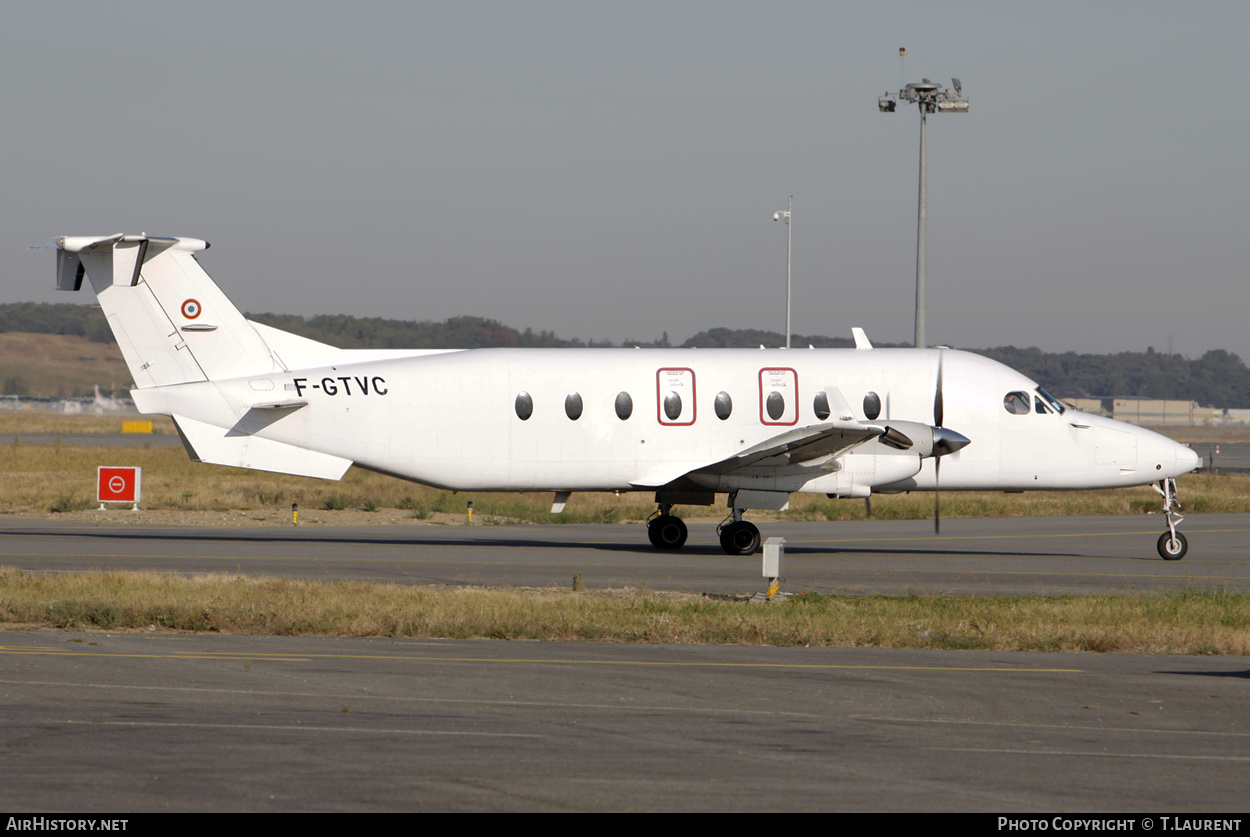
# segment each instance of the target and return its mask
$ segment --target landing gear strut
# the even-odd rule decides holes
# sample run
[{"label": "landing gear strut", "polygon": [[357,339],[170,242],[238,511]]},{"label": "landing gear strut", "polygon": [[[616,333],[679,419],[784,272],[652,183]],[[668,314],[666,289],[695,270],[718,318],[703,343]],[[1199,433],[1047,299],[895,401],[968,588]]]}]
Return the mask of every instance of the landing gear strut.
[{"label": "landing gear strut", "polygon": [[1168,478],[1152,486],[1164,499],[1163,512],[1169,529],[1161,535],[1157,543],[1157,550],[1162,558],[1169,561],[1182,559],[1187,553],[1188,546],[1186,537],[1177,530],[1177,526],[1184,518],[1176,511],[1181,509],[1175,479]]},{"label": "landing gear strut", "polygon": [[722,548],[728,555],[752,555],[759,549],[761,541],[760,532],[756,526],[742,519],[743,509],[734,508],[731,515],[730,522],[724,522],[717,528]]},{"label": "landing gear strut", "polygon": [[647,529],[648,537],[653,546],[661,550],[671,551],[680,549],[686,542],[688,535],[688,531],[684,522],[678,517],[670,513],[673,504],[660,503],[658,512],[647,520]]}]

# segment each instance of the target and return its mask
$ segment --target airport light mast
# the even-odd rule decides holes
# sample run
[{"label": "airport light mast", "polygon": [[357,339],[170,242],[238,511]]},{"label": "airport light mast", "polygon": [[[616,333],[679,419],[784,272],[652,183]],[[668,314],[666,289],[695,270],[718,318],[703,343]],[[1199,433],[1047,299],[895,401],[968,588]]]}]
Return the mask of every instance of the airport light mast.
[{"label": "airport light mast", "polygon": [[788,350],[791,346],[791,267],[792,239],[791,220],[793,196],[788,197],[788,209],[775,212],[772,220],[776,221],[784,219],[787,227],[787,283],[785,329],[785,346]]},{"label": "airport light mast", "polygon": [[[959,78],[952,78],[953,90],[932,82],[926,78],[918,83],[909,83],[899,91],[897,98],[907,103],[918,105],[920,113],[920,135],[916,300],[914,345],[918,348],[926,347],[925,324],[925,284],[926,164],[926,116],[931,113],[968,113],[969,101],[962,97],[962,87]],[[897,103],[895,97],[888,93],[878,99],[880,113],[895,113]]]}]

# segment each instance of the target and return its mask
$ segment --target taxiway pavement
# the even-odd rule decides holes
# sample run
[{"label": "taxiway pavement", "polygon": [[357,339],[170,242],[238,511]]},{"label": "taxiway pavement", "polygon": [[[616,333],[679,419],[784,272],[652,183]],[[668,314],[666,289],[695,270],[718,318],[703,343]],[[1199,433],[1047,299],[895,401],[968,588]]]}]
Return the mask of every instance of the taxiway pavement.
[{"label": "taxiway pavement", "polygon": [[[367,639],[8,631],[0,640],[0,806],[41,812],[485,810],[878,811],[1240,811],[1250,777],[1249,669],[1244,658]],[[711,525],[692,525],[690,546],[678,553],[657,553],[639,525],[184,528],[12,519],[0,523],[0,564],[47,572],[135,569],[446,584],[568,585],[577,571],[586,585],[739,593],[762,589],[759,558],[730,558],[718,550]],[[1250,588],[1249,515],[1191,515],[1184,524],[1192,549],[1182,562],[1164,562],[1153,551],[1162,520],[1156,516],[950,520],[936,537],[929,522],[769,523],[763,534],[787,538],[783,590],[828,592],[1049,593]]]},{"label": "taxiway pavement", "polygon": [[38,632],[0,632],[0,805],[9,811],[70,812],[207,811],[786,811],[1211,812],[1244,810],[1250,770],[1250,726],[1245,711],[1250,675],[1244,658],[702,646]]},{"label": "taxiway pavement", "polygon": [[[764,588],[760,557],[728,557],[719,548],[712,524],[691,524],[688,546],[676,553],[659,552],[648,544],[642,525],[458,526],[405,525],[358,527],[177,528],[13,519],[0,521],[0,563],[31,571],[148,570],[183,573],[217,572],[322,579],[363,579],[415,584],[565,586],[579,572],[586,587],[633,587],[727,594],[753,592]],[[1189,554],[1181,561],[1163,561],[1154,547],[1164,525],[1161,516],[970,519],[944,521],[940,536],[928,521],[878,521],[835,523],[765,523],[762,534],[786,538],[782,591],[833,593],[1074,594],[1195,589],[1250,592],[1250,514],[1193,515],[1181,525],[1190,542]],[[143,512],[100,512],[104,521]]]}]

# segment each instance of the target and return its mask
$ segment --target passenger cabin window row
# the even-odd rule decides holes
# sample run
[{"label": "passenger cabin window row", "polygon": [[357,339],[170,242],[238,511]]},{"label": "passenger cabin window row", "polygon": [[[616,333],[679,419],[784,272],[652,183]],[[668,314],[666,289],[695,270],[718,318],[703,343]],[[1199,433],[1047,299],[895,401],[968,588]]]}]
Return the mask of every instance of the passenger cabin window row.
[{"label": "passenger cabin window row", "polygon": [[[764,398],[765,413],[775,422],[786,413],[785,395],[775,389]],[[675,422],[681,416],[683,407],[681,393],[670,391],[663,396],[662,407],[664,414],[670,422]],[[517,393],[514,404],[516,415],[522,421],[528,421],[533,414],[534,408],[533,398],[527,391]],[[721,391],[714,398],[713,409],[717,418],[722,421],[729,419],[733,410],[733,400],[727,392]],[[582,416],[584,408],[583,400],[579,392],[569,392],[565,398],[564,409],[569,420],[576,421]],[[633,400],[629,392],[623,391],[615,396],[614,407],[617,416],[622,422],[630,419],[633,413]],[[820,390],[813,398],[812,409],[816,419],[823,422],[831,416],[831,410],[826,392]],[[863,398],[863,413],[868,420],[876,420],[881,413],[881,398],[874,392],[870,392]],[[1009,413],[1022,402],[1023,412],[1028,413],[1028,396],[1024,393],[1010,393],[1004,401]],[[1012,401],[1012,396],[1019,396],[1022,401]],[[1038,412],[1043,412],[1040,398]]]}]

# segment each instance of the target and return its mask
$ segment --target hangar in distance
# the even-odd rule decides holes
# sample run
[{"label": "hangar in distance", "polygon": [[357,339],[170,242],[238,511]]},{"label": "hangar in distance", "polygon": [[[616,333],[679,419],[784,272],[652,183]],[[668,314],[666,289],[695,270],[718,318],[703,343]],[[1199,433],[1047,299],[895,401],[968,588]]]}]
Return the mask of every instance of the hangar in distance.
[{"label": "hangar in distance", "polygon": [[171,415],[189,454],[196,461],[338,480],[352,464],[432,486],[461,491],[553,491],[557,511],[574,491],[645,491],[654,494],[658,509],[647,522],[648,539],[660,550],[680,549],[688,532],[673,506],[714,504],[716,494],[728,494],[728,514],[717,533],[728,554],[751,554],[759,548],[760,532],[742,516],[750,509],[782,509],[794,491],[837,497],[933,490],[1063,490],[1151,485],[1162,495],[1167,528],[1157,543],[1162,557],[1179,560],[1188,549],[1178,521],[1175,478],[1199,467],[1195,452],[1151,431],[1071,409],[1022,374],[979,355],[948,349],[878,349],[856,328],[856,349],[619,349],[342,350],[245,319],[202,269],[195,256],[209,246],[199,239],[122,235],[56,237],[58,288],[75,291],[89,280],[135,380],[134,401],[143,413]]}]

